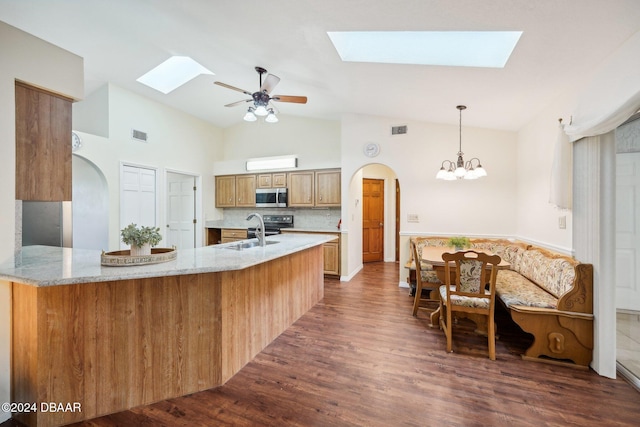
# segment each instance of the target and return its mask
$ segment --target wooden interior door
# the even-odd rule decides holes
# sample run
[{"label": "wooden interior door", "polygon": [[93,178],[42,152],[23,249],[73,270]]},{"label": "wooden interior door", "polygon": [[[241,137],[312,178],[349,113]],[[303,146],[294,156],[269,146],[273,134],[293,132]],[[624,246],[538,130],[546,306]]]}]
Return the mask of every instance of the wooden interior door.
[{"label": "wooden interior door", "polygon": [[363,262],[383,261],[384,257],[384,179],[363,178]]}]

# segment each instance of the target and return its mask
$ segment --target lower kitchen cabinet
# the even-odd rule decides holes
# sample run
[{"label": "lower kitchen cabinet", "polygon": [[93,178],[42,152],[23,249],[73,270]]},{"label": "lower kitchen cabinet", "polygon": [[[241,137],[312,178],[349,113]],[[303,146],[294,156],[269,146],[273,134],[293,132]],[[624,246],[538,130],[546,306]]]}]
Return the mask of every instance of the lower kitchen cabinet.
[{"label": "lower kitchen cabinet", "polygon": [[327,242],[323,245],[324,267],[324,275],[340,275],[340,259],[339,240],[338,236],[334,241]]},{"label": "lower kitchen cabinet", "polygon": [[247,230],[239,229],[221,229],[221,243],[227,243],[236,241],[240,240],[244,240],[248,238]]},{"label": "lower kitchen cabinet", "polygon": [[281,233],[293,233],[297,232],[306,233],[311,233],[335,235],[335,239],[325,243],[323,245],[324,268],[323,270],[325,275],[340,276],[340,234],[331,232],[321,232],[299,231],[295,231],[283,229],[282,228]]}]

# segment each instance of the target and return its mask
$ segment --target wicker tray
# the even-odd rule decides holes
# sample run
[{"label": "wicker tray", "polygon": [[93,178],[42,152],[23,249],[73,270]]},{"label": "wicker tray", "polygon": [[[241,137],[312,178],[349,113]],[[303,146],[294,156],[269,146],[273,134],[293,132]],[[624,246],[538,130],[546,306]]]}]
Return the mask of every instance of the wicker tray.
[{"label": "wicker tray", "polygon": [[120,267],[125,266],[135,266],[167,262],[176,259],[177,255],[177,248],[151,248],[151,255],[134,256],[130,255],[130,250],[123,250],[107,252],[102,251],[101,258],[101,264],[105,266],[116,266]]}]

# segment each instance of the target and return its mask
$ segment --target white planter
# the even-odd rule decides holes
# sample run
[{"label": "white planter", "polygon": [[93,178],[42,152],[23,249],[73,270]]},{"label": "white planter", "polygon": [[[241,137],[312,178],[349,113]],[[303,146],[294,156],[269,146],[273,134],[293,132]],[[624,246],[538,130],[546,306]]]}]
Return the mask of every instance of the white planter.
[{"label": "white planter", "polygon": [[141,246],[137,246],[132,244],[130,248],[130,255],[133,256],[141,256],[150,255],[151,253],[151,245],[148,243],[146,243]]}]

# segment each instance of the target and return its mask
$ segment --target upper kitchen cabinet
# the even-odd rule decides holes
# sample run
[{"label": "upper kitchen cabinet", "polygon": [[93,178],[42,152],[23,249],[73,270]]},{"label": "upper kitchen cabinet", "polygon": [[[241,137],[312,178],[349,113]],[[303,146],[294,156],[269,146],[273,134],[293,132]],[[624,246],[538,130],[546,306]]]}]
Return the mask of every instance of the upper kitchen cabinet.
[{"label": "upper kitchen cabinet", "polygon": [[255,207],[256,201],[256,175],[237,175],[236,178],[236,207]]},{"label": "upper kitchen cabinet", "polygon": [[235,176],[216,176],[215,179],[216,203],[216,207],[235,207],[235,189],[236,181]]},{"label": "upper kitchen cabinet", "polygon": [[216,176],[216,207],[255,207],[256,175],[228,175],[226,176]]},{"label": "upper kitchen cabinet", "polygon": [[15,87],[16,129],[16,200],[56,201],[70,201],[72,197],[71,146],[72,124],[71,120],[72,100],[16,81]]},{"label": "upper kitchen cabinet", "polygon": [[335,170],[325,170],[289,172],[289,207],[339,207],[341,204],[341,171],[337,169]]},{"label": "upper kitchen cabinet", "polygon": [[287,174],[283,172],[284,173],[273,173],[259,174],[257,180],[257,188],[285,188],[287,185]]},{"label": "upper kitchen cabinet", "polygon": [[340,170],[323,170],[321,171],[316,171],[315,176],[316,180],[315,185],[315,205],[319,207],[333,207],[341,205],[341,174]]},{"label": "upper kitchen cabinet", "polygon": [[288,199],[289,197],[288,205],[291,207],[314,207],[314,178],[315,176],[313,171],[301,171],[299,172],[289,172],[289,190]]}]

